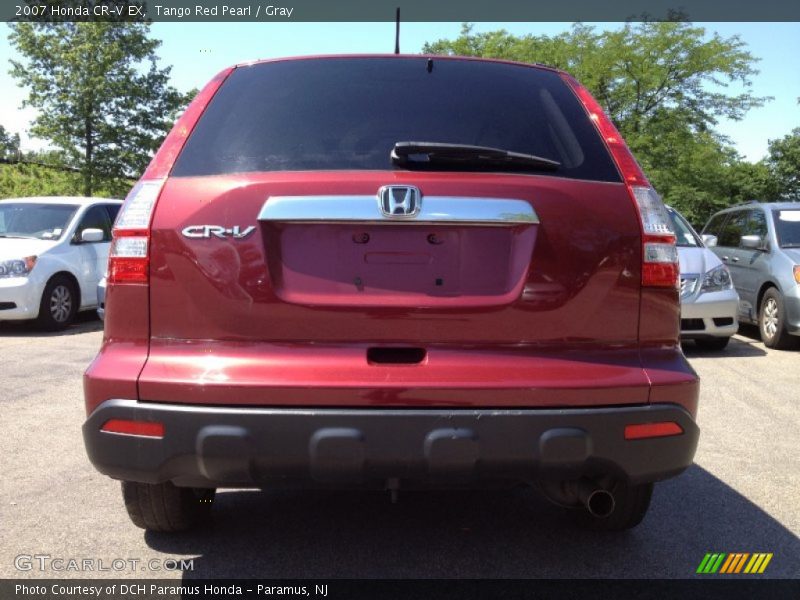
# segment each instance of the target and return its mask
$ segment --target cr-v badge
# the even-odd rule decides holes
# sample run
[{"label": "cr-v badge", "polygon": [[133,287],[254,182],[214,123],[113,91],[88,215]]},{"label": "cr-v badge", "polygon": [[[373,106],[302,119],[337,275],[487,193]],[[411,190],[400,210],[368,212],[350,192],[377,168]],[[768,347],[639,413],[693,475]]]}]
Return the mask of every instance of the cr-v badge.
[{"label": "cr-v badge", "polygon": [[187,227],[182,230],[182,235],[188,238],[197,239],[203,238],[207,239],[213,236],[217,238],[224,239],[227,237],[231,237],[235,239],[242,239],[252,234],[255,230],[255,226],[249,226],[241,230],[239,225],[226,228],[222,226],[210,225],[193,225]]}]

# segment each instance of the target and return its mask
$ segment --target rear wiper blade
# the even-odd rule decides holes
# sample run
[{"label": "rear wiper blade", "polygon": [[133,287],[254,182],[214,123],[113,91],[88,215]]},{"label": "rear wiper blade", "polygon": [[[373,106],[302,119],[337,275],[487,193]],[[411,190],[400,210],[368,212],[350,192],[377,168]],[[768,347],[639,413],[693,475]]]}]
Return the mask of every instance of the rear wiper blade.
[{"label": "rear wiper blade", "polygon": [[482,167],[522,170],[530,169],[541,170],[555,170],[561,166],[561,162],[534,155],[515,152],[497,148],[473,145],[432,142],[401,141],[395,144],[390,154],[392,162],[396,165],[409,168],[441,167],[460,168],[470,170]]}]

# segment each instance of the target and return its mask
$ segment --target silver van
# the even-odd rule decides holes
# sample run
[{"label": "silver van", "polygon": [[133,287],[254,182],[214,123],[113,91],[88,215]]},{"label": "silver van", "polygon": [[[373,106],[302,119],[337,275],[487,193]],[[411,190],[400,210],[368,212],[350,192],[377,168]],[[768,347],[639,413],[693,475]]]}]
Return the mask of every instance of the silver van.
[{"label": "silver van", "polygon": [[764,344],[770,348],[785,349],[795,346],[800,335],[800,203],[770,203],[753,202],[720,211],[712,216],[702,231],[703,240],[728,267],[740,299],[738,317],[740,321],[757,324]]}]

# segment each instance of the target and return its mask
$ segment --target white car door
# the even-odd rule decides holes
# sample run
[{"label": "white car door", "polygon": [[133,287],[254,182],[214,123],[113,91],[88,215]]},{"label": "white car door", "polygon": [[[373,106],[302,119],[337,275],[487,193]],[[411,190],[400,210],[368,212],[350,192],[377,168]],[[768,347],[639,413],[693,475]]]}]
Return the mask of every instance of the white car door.
[{"label": "white car door", "polygon": [[[99,282],[105,275],[111,238],[111,223],[108,212],[104,205],[95,205],[88,209],[82,217],[76,230],[74,240],[79,252],[81,261],[80,273],[81,303],[82,308],[96,305],[96,288]],[[81,242],[81,232],[86,229],[100,229],[104,234],[103,240],[98,242]]]}]

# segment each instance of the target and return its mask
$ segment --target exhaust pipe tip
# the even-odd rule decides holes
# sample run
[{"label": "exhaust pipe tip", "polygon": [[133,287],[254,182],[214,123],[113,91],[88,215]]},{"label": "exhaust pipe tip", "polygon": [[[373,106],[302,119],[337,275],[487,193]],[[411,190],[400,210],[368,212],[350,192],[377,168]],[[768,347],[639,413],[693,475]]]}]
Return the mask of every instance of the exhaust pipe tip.
[{"label": "exhaust pipe tip", "polygon": [[600,518],[607,518],[614,512],[615,506],[615,500],[613,494],[591,482],[586,481],[582,481],[579,486],[579,498],[588,511],[593,517]]},{"label": "exhaust pipe tip", "polygon": [[607,518],[612,514],[615,508],[615,501],[613,495],[606,490],[597,489],[588,498],[586,504],[587,509],[592,516],[599,518]]}]

